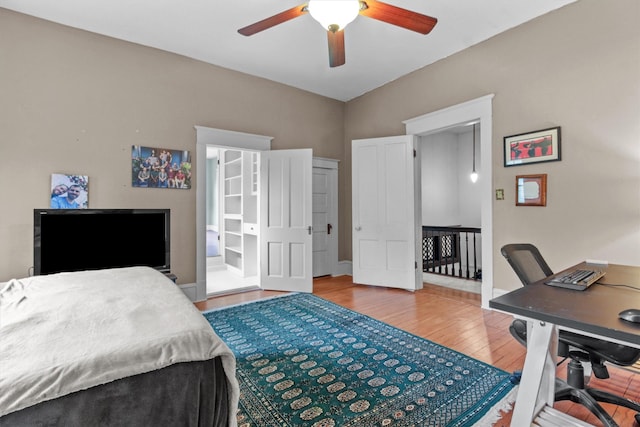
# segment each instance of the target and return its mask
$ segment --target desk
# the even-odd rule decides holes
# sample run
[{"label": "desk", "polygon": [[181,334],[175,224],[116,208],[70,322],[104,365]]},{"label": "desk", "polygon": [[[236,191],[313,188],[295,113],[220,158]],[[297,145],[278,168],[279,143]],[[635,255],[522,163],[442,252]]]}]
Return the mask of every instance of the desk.
[{"label": "desk", "polygon": [[[518,426],[529,425],[543,406],[553,406],[556,365],[557,328],[597,337],[634,347],[640,348],[640,324],[629,323],[618,318],[618,312],[631,308],[640,308],[640,292],[624,287],[604,286],[596,283],[583,292],[544,285],[544,280],[518,289],[488,301],[491,308],[526,318],[531,321],[532,328],[528,338],[527,353],[511,425]],[[597,266],[606,269],[606,274],[598,283],[640,287],[640,267],[626,266],[611,264],[605,267]],[[582,263],[570,268],[595,268]]]}]

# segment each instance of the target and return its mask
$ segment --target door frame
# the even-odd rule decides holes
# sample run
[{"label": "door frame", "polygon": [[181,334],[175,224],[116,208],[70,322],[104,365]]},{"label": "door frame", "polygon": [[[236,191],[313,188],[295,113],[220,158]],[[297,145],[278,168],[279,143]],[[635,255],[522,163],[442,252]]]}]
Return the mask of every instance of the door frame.
[{"label": "door frame", "polygon": [[[402,122],[405,126],[405,133],[409,135],[423,136],[440,132],[464,123],[479,120],[480,126],[480,150],[481,166],[478,183],[481,194],[481,201],[482,257],[482,276],[481,299],[483,308],[489,308],[489,301],[493,296],[493,257],[492,174],[492,103],[495,94],[490,94],[482,97],[406,120]],[[416,201],[421,204],[421,200]]]},{"label": "door frame", "polygon": [[[206,152],[207,146],[215,146],[225,149],[236,149],[258,151],[270,151],[273,137],[245,133],[211,128],[200,126],[194,126],[196,130],[196,230],[204,230],[206,226]],[[206,278],[206,233],[196,232],[196,268],[195,301],[202,301],[207,299]]]}]

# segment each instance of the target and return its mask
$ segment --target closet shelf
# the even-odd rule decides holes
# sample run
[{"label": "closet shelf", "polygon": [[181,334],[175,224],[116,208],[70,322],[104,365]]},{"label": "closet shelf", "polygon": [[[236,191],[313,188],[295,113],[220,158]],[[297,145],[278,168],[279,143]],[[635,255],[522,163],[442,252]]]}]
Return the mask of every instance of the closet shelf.
[{"label": "closet shelf", "polygon": [[257,195],[253,187],[257,190],[258,169],[257,164],[258,158],[257,154],[238,150],[224,150],[221,155],[222,175],[224,179],[221,188],[223,216],[221,235],[221,245],[224,249],[224,261],[227,267],[235,269],[243,277],[257,276],[258,265],[257,216]]}]

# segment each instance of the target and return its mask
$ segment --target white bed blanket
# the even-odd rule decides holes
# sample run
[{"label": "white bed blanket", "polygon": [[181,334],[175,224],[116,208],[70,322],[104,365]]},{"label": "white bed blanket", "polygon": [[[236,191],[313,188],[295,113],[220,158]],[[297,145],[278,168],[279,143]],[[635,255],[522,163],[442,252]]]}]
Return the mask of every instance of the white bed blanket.
[{"label": "white bed blanket", "polygon": [[145,266],[30,277],[1,284],[0,297],[0,416],[51,399],[118,379],[162,368],[179,362],[200,361],[221,356],[231,390],[230,413],[235,414],[239,396],[239,390],[235,374],[235,359],[232,352],[215,333],[204,317],[178,287],[161,273]]}]

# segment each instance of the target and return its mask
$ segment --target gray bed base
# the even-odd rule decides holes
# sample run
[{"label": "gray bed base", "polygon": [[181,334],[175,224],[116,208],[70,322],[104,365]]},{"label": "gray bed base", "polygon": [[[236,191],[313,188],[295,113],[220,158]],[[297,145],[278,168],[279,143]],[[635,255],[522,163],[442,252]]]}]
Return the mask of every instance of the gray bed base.
[{"label": "gray bed base", "polygon": [[146,426],[171,427],[228,427],[229,417],[237,414],[229,414],[229,400],[227,380],[219,357],[205,361],[179,363],[154,371],[118,380],[37,404],[33,406],[0,417],[0,427],[57,426],[74,427],[121,426],[142,427]]}]

